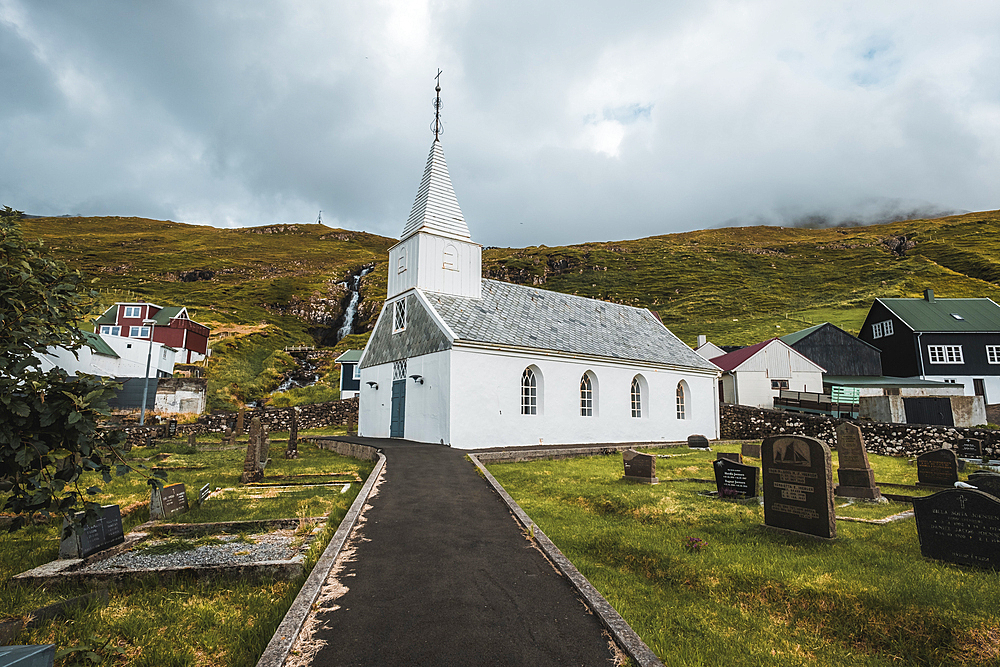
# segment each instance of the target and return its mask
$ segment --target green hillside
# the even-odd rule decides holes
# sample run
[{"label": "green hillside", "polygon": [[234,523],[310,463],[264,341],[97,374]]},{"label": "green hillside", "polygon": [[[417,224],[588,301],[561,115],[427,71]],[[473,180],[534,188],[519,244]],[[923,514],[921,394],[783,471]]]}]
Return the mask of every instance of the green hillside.
[{"label": "green hillside", "polygon": [[[867,227],[819,229],[751,227],[708,230],[623,241],[557,247],[493,248],[484,251],[484,274],[488,277],[648,308],[657,312],[665,324],[690,345],[702,333],[718,344],[748,344],[828,320],[856,334],[874,297],[917,297],[928,287],[942,297],[989,297],[1000,302],[1000,210],[930,220],[914,220]],[[246,384],[268,369],[282,369],[272,352],[292,343],[332,344],[331,332],[342,313],[346,290],[340,283],[366,265],[375,269],[361,281],[360,330],[370,330],[385,298],[387,252],[394,239],[311,224],[286,224],[252,228],[224,229],[134,218],[96,218],[39,218],[22,220],[26,236],[42,238],[57,257],[99,279],[103,307],[117,300],[142,299],[165,305],[186,305],[194,319],[236,336],[214,341],[213,405],[231,404],[266,395],[269,383]],[[364,335],[349,342],[363,345]]]}]

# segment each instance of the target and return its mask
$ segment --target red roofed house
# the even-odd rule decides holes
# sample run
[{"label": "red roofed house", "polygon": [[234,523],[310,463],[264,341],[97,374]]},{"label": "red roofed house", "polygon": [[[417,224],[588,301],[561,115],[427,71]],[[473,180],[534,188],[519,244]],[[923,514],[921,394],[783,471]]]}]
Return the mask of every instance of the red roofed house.
[{"label": "red roofed house", "polygon": [[[186,307],[163,307],[147,302],[136,303],[116,303],[103,313],[95,322],[95,332],[102,335],[119,336],[144,340],[150,340],[150,331],[152,327],[152,341],[164,344],[177,350],[176,363],[191,363],[204,359],[208,352],[209,328],[188,318]],[[150,318],[155,324],[151,327],[143,323]]]},{"label": "red roofed house", "polygon": [[775,338],[710,359],[710,361],[722,370],[722,400],[726,403],[773,409],[775,399],[782,390],[822,393],[824,368],[815,363],[779,339]]}]

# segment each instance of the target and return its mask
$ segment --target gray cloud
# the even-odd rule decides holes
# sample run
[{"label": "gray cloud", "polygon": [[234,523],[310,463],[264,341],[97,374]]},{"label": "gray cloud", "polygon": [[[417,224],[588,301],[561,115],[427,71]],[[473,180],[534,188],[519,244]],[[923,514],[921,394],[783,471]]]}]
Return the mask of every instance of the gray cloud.
[{"label": "gray cloud", "polygon": [[789,1],[656,3],[314,2],[34,3],[0,0],[0,80],[8,101],[0,111],[0,202],[37,214],[135,215],[225,226],[313,220],[321,208],[326,223],[397,236],[412,204],[431,139],[433,75],[441,66],[446,130],[443,141],[456,191],[475,239],[487,245],[548,245],[643,236],[730,224],[868,223],[910,212],[995,209],[1000,160],[1000,8],[993,3],[941,3],[812,5]]}]

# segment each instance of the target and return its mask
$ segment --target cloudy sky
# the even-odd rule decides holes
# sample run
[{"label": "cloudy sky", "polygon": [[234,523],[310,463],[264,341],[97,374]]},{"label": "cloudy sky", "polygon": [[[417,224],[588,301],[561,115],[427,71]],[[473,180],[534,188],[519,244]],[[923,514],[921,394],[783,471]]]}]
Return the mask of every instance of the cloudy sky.
[{"label": "cloudy sky", "polygon": [[793,224],[811,218],[870,221],[912,212],[1000,209],[1000,2],[984,2],[621,1],[355,1],[28,2],[0,0],[0,203],[34,214],[130,215],[226,227],[315,220],[321,208],[325,224],[398,237],[411,207],[430,146],[434,73],[442,68],[444,147],[456,192],[475,240],[486,245],[551,245],[627,238],[736,224]]}]

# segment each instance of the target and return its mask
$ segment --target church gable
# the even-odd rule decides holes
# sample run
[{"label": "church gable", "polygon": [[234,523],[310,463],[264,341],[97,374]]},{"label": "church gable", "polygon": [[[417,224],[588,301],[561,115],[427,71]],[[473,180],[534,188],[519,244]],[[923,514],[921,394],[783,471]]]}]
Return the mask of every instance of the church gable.
[{"label": "church gable", "polygon": [[[451,342],[419,299],[412,293],[401,299],[405,304],[405,313],[401,323],[397,312],[399,299],[385,303],[377,325],[370,338],[360,368],[367,368],[385,363],[419,356],[452,348]],[[397,330],[400,323],[404,324],[402,330]]]}]

